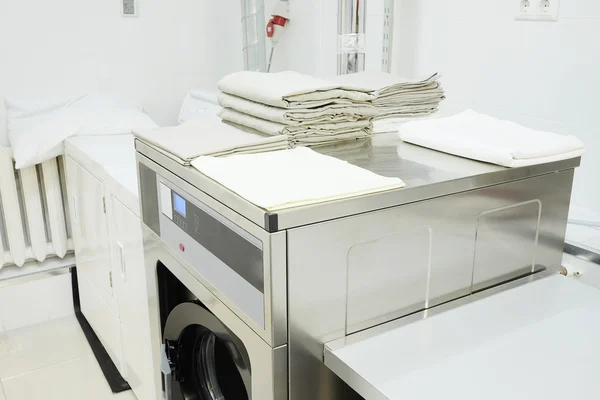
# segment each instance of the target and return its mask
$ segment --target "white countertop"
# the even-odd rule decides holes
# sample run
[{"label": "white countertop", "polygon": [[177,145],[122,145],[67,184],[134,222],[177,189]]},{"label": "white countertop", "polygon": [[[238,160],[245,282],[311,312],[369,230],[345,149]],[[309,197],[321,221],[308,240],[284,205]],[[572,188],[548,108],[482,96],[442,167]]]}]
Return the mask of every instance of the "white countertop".
[{"label": "white countertop", "polygon": [[91,136],[83,136],[71,137],[65,141],[67,153],[75,158],[93,173],[102,176],[110,187],[114,195],[137,215],[139,216],[139,200],[137,172],[134,143],[134,137],[131,133],[123,135]]},{"label": "white countertop", "polygon": [[569,278],[556,275],[500,293],[434,316],[340,348],[333,351],[334,368],[341,368],[348,377],[355,373],[363,377],[352,385],[376,394],[369,399],[394,399],[532,400],[597,399],[600,392],[600,382],[597,377],[600,365],[600,291]]}]

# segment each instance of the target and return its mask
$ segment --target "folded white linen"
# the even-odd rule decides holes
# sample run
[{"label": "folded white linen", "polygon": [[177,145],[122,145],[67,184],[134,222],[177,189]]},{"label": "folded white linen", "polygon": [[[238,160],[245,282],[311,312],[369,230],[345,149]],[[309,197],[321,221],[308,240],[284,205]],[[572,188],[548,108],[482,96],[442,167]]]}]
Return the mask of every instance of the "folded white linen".
[{"label": "folded white linen", "polygon": [[335,135],[327,136],[318,136],[310,135],[302,137],[295,137],[290,140],[295,145],[311,147],[319,146],[351,140],[364,139],[368,138],[372,135],[363,131],[354,131],[356,132],[343,133]]},{"label": "folded white linen", "polygon": [[236,96],[223,93],[219,93],[218,98],[219,104],[224,108],[228,108],[263,119],[288,125],[310,125],[320,123],[331,123],[349,121],[356,121],[360,119],[369,118],[373,117],[377,115],[377,110],[372,104],[330,104],[325,106],[314,108],[307,108],[287,109],[259,103]]},{"label": "folded white linen", "polygon": [[409,117],[430,115],[436,112],[439,109],[436,107],[409,107],[399,110],[387,111],[383,112],[377,117],[374,120],[385,118],[405,117]]},{"label": "folded white linen", "polygon": [[326,124],[317,124],[305,126],[291,126],[276,122],[266,120],[228,108],[224,108],[218,114],[223,120],[251,128],[267,135],[286,135],[293,136],[297,134],[332,135],[351,132],[359,130],[370,130],[372,126],[370,121],[366,119],[357,121],[351,121]]},{"label": "folded white linen", "polygon": [[72,136],[95,136],[129,134],[134,128],[153,129],[158,126],[142,109],[135,101],[111,94],[101,93],[92,93],[78,96],[45,98],[41,97],[28,98],[8,97],[5,101],[7,112],[7,129],[16,168],[20,169],[46,161],[64,153],[63,141]]},{"label": "folded white linen", "polygon": [[574,136],[564,136],[553,133],[533,130],[509,121],[501,120],[469,110],[450,117],[410,122],[400,125],[399,132],[400,138],[407,142],[440,151],[464,157],[509,167],[520,167],[582,156],[585,150],[584,144]]},{"label": "folded white linen", "polygon": [[388,73],[377,71],[365,71],[352,74],[339,75],[328,79],[348,87],[352,87],[375,92],[376,96],[409,88],[421,88],[419,87],[429,88],[436,85],[434,85],[439,77],[437,73],[431,75],[425,78],[414,80],[398,77]]},{"label": "folded white linen", "polygon": [[[287,141],[282,143],[276,143],[231,149],[225,151],[208,154],[205,156],[214,157],[225,157],[238,154],[253,154],[274,151],[285,150],[290,148]],[[191,165],[191,159],[184,159],[159,147],[152,143],[146,142],[146,144],[158,152],[170,158],[180,164],[187,166]]]},{"label": "folded white linen", "polygon": [[192,165],[202,173],[259,207],[269,211],[273,211],[306,205],[348,198],[405,187],[404,182],[397,178],[383,177],[338,159],[320,154],[307,148],[300,147],[295,149],[251,155],[241,155],[223,158],[200,157],[192,161]]},{"label": "folded white linen", "polygon": [[369,89],[355,88],[291,71],[275,73],[265,73],[249,71],[242,71],[225,76],[218,84],[218,88],[223,92],[256,102],[282,108],[300,108],[317,107],[337,102],[339,100],[348,103],[354,102],[365,103],[371,102],[376,97],[369,93]]},{"label": "folded white linen", "polygon": [[133,134],[182,164],[189,164],[191,160],[200,156],[223,156],[238,153],[262,151],[268,151],[284,149],[288,147],[288,139],[285,135],[279,136],[270,136],[247,132],[218,120],[197,120],[186,122],[178,126],[161,128],[146,131],[134,130]]}]

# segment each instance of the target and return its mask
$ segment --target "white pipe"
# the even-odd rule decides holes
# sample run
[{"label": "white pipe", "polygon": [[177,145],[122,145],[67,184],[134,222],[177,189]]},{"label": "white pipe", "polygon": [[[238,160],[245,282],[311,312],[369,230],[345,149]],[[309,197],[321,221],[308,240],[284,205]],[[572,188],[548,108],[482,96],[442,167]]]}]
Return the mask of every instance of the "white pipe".
[{"label": "white pipe", "polygon": [[254,71],[259,71],[264,72],[266,69],[266,55],[265,44],[266,40],[264,6],[264,0],[241,0],[242,15],[243,47],[244,66],[245,70]]},{"label": "white pipe", "polygon": [[338,0],[338,75],[346,74],[364,71],[365,67],[365,37],[366,15],[366,0]]}]

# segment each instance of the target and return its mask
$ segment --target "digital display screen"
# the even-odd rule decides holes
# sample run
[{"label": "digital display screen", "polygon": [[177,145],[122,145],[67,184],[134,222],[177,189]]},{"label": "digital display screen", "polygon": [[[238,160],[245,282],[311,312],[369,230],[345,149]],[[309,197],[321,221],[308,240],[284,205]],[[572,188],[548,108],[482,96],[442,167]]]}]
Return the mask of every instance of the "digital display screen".
[{"label": "digital display screen", "polygon": [[184,217],[186,217],[186,201],[182,197],[177,194],[173,192],[173,204],[174,210]]}]

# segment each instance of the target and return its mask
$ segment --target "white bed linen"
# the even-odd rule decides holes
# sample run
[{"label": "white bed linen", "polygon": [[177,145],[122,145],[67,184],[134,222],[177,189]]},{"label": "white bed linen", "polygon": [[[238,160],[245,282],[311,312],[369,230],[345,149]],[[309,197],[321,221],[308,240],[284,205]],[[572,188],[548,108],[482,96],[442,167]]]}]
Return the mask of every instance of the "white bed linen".
[{"label": "white bed linen", "polygon": [[218,94],[219,103],[222,107],[232,109],[259,118],[287,125],[299,126],[300,125],[311,125],[321,123],[332,123],[350,121],[355,121],[376,116],[378,113],[376,108],[369,104],[331,104],[326,106],[315,108],[307,108],[287,109],[259,103],[239,97],[223,93]]},{"label": "white bed linen", "polygon": [[142,108],[134,102],[120,97],[107,94],[89,94],[75,97],[38,98],[31,100],[19,98],[7,98],[6,103],[8,120],[7,124],[9,140],[12,148],[16,168],[20,169],[40,163],[56,157],[64,152],[63,141],[69,137],[79,135],[113,135],[130,133],[133,128],[150,129],[158,127],[150,117],[143,113]]},{"label": "white bed linen", "polygon": [[409,122],[400,126],[399,131],[400,138],[407,142],[440,151],[468,158],[500,165],[507,167],[521,167],[572,158],[583,155],[585,151],[584,144],[574,136],[566,136],[530,129],[509,121],[501,120],[469,110],[450,117]]},{"label": "white bed linen", "polygon": [[368,89],[360,88],[354,88],[349,85],[344,85],[291,71],[275,73],[266,73],[247,71],[241,71],[226,76],[217,84],[220,91],[260,103],[282,108],[297,108],[318,107],[335,103],[370,102],[375,98]]},{"label": "white bed linen", "polygon": [[339,159],[323,155],[304,147],[294,149],[251,155],[239,155],[226,158],[200,157],[192,162],[193,166],[207,176],[254,204],[266,210],[272,211],[347,198],[405,187],[404,182],[398,178],[383,177]]},{"label": "white bed linen", "polygon": [[188,165],[191,160],[203,155],[217,157],[240,153],[251,153],[286,149],[289,141],[285,135],[273,136],[247,132],[218,120],[197,120],[195,121],[188,121],[180,125],[172,127],[165,127],[147,131],[143,130],[134,130],[135,135],[146,142],[152,145],[160,151],[179,162]]}]

